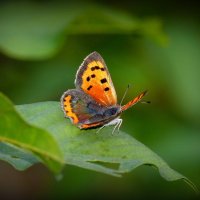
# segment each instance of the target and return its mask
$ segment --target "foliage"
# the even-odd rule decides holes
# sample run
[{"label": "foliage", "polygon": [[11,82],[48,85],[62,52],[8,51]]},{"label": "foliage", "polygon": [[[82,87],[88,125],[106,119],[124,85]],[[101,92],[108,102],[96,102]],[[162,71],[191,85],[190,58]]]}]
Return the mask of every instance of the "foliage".
[{"label": "foliage", "polygon": [[[54,171],[59,172],[60,168],[63,164],[62,155],[64,155],[65,163],[97,171],[115,176],[119,176],[123,173],[128,172],[142,165],[146,165],[155,166],[159,171],[162,177],[170,181],[181,179],[183,179],[194,188],[195,187],[187,178],[173,170],[158,156],[144,145],[125,133],[120,131],[120,133],[114,136],[110,133],[113,131],[109,128],[107,128],[98,135],[95,130],[82,131],[71,125],[68,119],[67,123],[62,115],[59,103],[55,102],[43,102],[18,106],[16,107],[17,111],[16,112],[11,103],[2,94],[0,97],[0,114],[1,112],[0,125],[0,137],[1,141],[5,141],[22,147],[33,152],[37,156],[38,155],[47,166]],[[32,153],[30,155],[22,150],[21,153],[9,156],[9,153],[14,151],[11,146],[1,143],[1,159],[7,161],[18,169],[25,169],[31,165],[36,163]],[[117,169],[114,169],[100,164],[103,163],[109,163],[118,165]],[[16,158],[19,158],[16,163]],[[26,162],[29,164],[24,164]]]},{"label": "foliage", "polygon": [[[168,183],[161,180],[152,167],[140,167],[119,180],[103,174],[121,175],[137,166],[137,162],[133,167],[120,157],[126,153],[120,150],[125,148],[132,164],[135,159],[135,143],[149,152],[152,157],[140,158],[138,165],[147,162],[156,167],[166,179],[186,178],[169,168],[168,174],[163,174],[159,164],[166,163],[145,146],[134,139],[141,141],[166,160],[173,167],[189,177],[198,185],[200,184],[199,168],[200,164],[200,131],[199,120],[200,114],[199,103],[200,99],[199,90],[200,81],[199,76],[200,31],[197,16],[199,12],[195,12],[196,7],[177,4],[170,5],[170,3],[137,1],[125,2],[110,1],[99,4],[94,1],[82,2],[53,2],[28,0],[23,2],[5,1],[0,3],[0,90],[13,101],[13,105],[5,96],[1,96],[0,117],[4,120],[0,123],[1,141],[0,146],[1,152],[0,157],[19,170],[27,170],[20,173],[9,167],[1,167],[2,177],[0,187],[4,191],[4,187],[9,188],[9,192],[16,190],[24,185],[28,185],[25,179],[19,178],[15,182],[13,178],[9,179],[10,172],[19,173],[19,177],[26,176],[29,172],[32,179],[37,175],[38,181],[33,187],[37,190],[45,186],[49,194],[53,194],[60,199],[64,196],[83,194],[88,197],[98,194],[103,194],[109,191],[113,197],[128,195],[145,199],[152,195],[158,199],[168,198],[193,199],[193,192],[180,182]],[[128,94],[131,98],[142,90],[149,89],[148,99],[152,102],[150,106],[138,105],[123,114],[123,123],[120,134],[111,136],[109,127],[98,135],[93,131],[86,131],[80,132],[63,118],[57,101],[66,89],[73,88],[74,76],[78,67],[84,57],[94,51],[98,51],[104,58],[111,74],[117,93],[119,103],[127,84],[134,85],[129,90]],[[54,180],[44,182],[40,181],[45,177],[40,168],[33,174],[36,164],[43,162],[52,172],[59,173],[62,168],[64,175],[62,181],[58,182]],[[46,123],[50,120],[45,106],[56,116],[51,116],[53,131],[50,126],[44,126],[39,121]],[[101,156],[100,151],[101,145],[110,149],[114,159],[105,154]],[[20,134],[13,134],[21,126],[25,127]],[[75,143],[76,140],[82,144],[88,144],[83,147]],[[71,142],[69,146],[77,149],[68,149],[68,138]],[[5,118],[4,112],[8,113],[9,118]],[[34,112],[37,107],[40,115]],[[91,152],[90,148],[94,148],[96,152]],[[92,172],[93,170],[104,172],[100,173]],[[129,146],[123,145],[128,140]],[[38,194],[38,192],[33,192],[29,195]],[[66,151],[70,160],[66,159]],[[8,187],[6,183],[14,184]],[[82,168],[92,169],[84,171]],[[11,125],[13,120],[15,127]],[[35,136],[37,140],[31,140]],[[102,154],[106,150],[102,148]],[[72,165],[83,167],[77,168]]]},{"label": "foliage", "polygon": [[[43,162],[47,164],[51,170],[58,172],[62,166],[63,161],[62,154],[57,144],[53,138],[48,132],[33,126],[24,121],[15,110],[11,103],[6,97],[1,94],[0,97],[0,140],[14,144],[33,152],[41,158]],[[10,152],[11,145],[9,149],[6,145],[5,148],[0,149],[2,150],[2,158],[4,158],[4,154]],[[23,161],[21,162],[25,170],[28,166],[24,165],[25,156],[17,157]],[[26,162],[31,163],[32,160],[35,164],[35,160],[28,156]],[[12,164],[15,164],[14,160],[16,160],[16,154],[13,158]],[[19,164],[18,160],[16,164],[18,169]],[[6,148],[8,149],[8,152],[4,152]],[[19,169],[24,169],[21,165]],[[23,153],[26,155],[28,152]],[[11,160],[12,156],[8,159]]]},{"label": "foliage", "polygon": [[4,53],[12,57],[20,59],[45,59],[50,57],[57,53],[63,45],[68,35],[75,34],[131,34],[136,33],[148,36],[162,43],[166,43],[166,37],[161,30],[161,23],[156,19],[140,20],[125,13],[106,8],[102,6],[95,5],[79,5],[79,7],[73,4],[60,4],[50,3],[46,5],[35,3],[29,3],[31,2],[23,4],[17,3],[7,4],[0,7],[0,47]]}]

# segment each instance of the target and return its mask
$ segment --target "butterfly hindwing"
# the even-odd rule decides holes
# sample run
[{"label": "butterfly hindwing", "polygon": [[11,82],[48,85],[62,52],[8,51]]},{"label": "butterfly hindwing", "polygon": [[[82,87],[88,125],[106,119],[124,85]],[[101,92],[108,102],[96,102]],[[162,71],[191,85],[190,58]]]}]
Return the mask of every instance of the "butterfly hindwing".
[{"label": "butterfly hindwing", "polygon": [[93,52],[88,56],[85,59],[79,68],[79,69],[76,76],[75,84],[77,89],[81,89],[82,90],[87,94],[91,96],[95,101],[104,106],[109,106],[118,104],[117,103],[117,96],[110,76],[109,72],[103,59],[97,52]]},{"label": "butterfly hindwing", "polygon": [[118,107],[110,108],[113,110],[108,110],[107,108],[102,106],[98,104],[89,96],[82,91],[77,89],[72,89],[66,91],[61,98],[61,104],[66,117],[70,118],[73,124],[74,124],[80,128],[89,128],[99,126],[110,120],[110,116],[114,109],[115,113],[117,113]]}]

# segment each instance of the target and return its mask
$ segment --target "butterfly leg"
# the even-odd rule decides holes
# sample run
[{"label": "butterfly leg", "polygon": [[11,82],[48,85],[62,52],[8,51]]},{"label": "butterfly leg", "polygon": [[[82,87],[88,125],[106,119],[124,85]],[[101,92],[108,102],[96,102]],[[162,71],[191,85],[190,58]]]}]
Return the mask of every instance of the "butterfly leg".
[{"label": "butterfly leg", "polygon": [[[102,130],[104,127],[108,126],[113,125],[115,125],[114,129],[115,130],[116,128],[115,127],[117,127],[120,122],[117,121],[119,120],[123,120],[121,119],[117,119],[119,118],[115,119],[111,121],[106,124],[105,124],[101,127],[98,129],[96,133],[99,133],[101,129]],[[112,131],[112,135],[113,133],[114,131]],[[120,125],[121,125],[121,124],[120,123]]]},{"label": "butterfly leg", "polygon": [[118,132],[119,134],[119,130],[122,124],[123,120],[121,118],[118,125]]},{"label": "butterfly leg", "polygon": [[106,126],[108,126],[106,124],[104,125],[97,130],[96,133],[98,134],[100,131],[101,130]]},{"label": "butterfly leg", "polygon": [[116,124],[114,128],[113,129],[112,134],[113,136],[115,131],[117,128],[117,130],[119,134],[119,130],[123,121],[123,120],[119,118],[116,120]]},{"label": "butterfly leg", "polygon": [[117,127],[117,129],[119,133],[119,129],[122,123],[122,119],[118,118],[117,118],[111,121],[106,124],[105,124],[101,127],[98,129],[96,133],[100,133],[98,132],[104,128],[104,127],[112,125],[115,125],[113,129],[112,134],[113,135]]}]

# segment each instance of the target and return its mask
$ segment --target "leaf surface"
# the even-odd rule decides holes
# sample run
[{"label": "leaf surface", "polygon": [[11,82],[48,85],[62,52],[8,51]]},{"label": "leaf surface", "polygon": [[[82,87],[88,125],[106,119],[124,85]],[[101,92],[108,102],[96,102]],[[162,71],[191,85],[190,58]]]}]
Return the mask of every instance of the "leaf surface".
[{"label": "leaf surface", "polygon": [[[63,155],[56,141],[51,134],[47,131],[30,124],[21,117],[12,104],[1,92],[0,95],[0,142],[7,142],[12,144],[23,148],[34,153],[36,157],[39,157],[43,163],[45,163],[51,170],[55,172],[59,172],[63,165]],[[8,153],[12,156],[11,152],[14,151],[7,147],[7,157],[6,157],[5,148],[6,148],[5,144],[0,144],[5,146],[1,148],[1,158],[5,157],[8,160]],[[35,163],[35,159],[27,159],[27,161],[33,164]],[[24,159],[23,156],[16,156],[20,159]],[[18,168],[17,164],[15,168]]]},{"label": "leaf surface", "polygon": [[124,173],[129,172],[142,165],[148,165],[156,167],[163,178],[169,181],[173,181],[182,179],[195,188],[192,182],[184,176],[174,170],[161,158],[155,153],[143,144],[128,134],[121,131],[113,136],[111,133],[113,127],[107,127],[105,128],[97,134],[96,129],[92,130],[80,130],[71,124],[70,120],[65,118],[61,110],[59,102],[42,102],[27,105],[17,106],[17,109],[26,120],[30,123],[46,130],[55,137],[65,157],[65,163],[96,171],[115,176],[120,176]]},{"label": "leaf surface", "polygon": [[[131,136],[121,131],[112,136],[111,132],[113,127],[107,127],[97,134],[96,129],[90,130],[80,130],[71,124],[69,119],[64,118],[59,102],[43,102],[16,106],[16,110],[5,96],[1,94],[0,97],[0,140],[4,142],[0,142],[0,159],[8,162],[17,169],[22,170],[38,162],[42,162],[53,171],[59,172],[63,164],[62,155],[64,155],[64,160],[65,164],[73,165],[103,173],[110,175],[119,177],[124,173],[129,172],[142,165],[155,166],[163,178],[169,181],[173,181],[181,179],[188,183],[194,190],[197,190],[194,184],[187,178],[174,170],[161,158],[155,153],[143,144],[135,139]],[[6,143],[7,142],[23,148],[21,149]]]}]

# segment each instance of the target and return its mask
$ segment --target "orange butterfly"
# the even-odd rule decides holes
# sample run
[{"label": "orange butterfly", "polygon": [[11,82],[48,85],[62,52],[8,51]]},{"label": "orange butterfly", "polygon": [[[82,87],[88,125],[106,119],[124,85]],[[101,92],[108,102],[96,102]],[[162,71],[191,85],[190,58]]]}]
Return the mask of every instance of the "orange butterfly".
[{"label": "orange butterfly", "polygon": [[122,123],[122,119],[120,118],[120,114],[135,104],[140,101],[147,91],[143,92],[125,105],[123,106],[117,104],[117,97],[114,86],[111,79],[109,72],[103,59],[99,53],[93,52],[85,58],[83,62],[79,68],[76,75],[75,83],[76,89],[70,89],[65,92],[64,93],[61,98],[61,105],[66,117],[70,118],[71,122],[75,125],[81,129],[86,129],[100,127],[99,131],[103,127],[111,125],[115,125],[113,133],[118,126],[118,131]]}]

